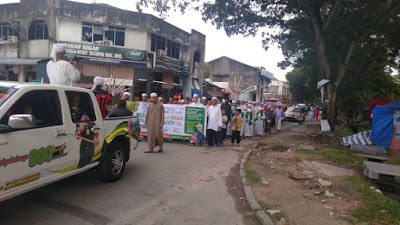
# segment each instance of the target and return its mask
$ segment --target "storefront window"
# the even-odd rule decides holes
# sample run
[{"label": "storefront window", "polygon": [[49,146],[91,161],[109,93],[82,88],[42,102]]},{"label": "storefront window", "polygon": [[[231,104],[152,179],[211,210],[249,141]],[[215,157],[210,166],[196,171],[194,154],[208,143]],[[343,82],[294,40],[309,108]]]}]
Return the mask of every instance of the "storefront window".
[{"label": "storefront window", "polygon": [[49,39],[48,28],[48,27],[45,21],[41,20],[35,20],[30,24],[28,32],[29,40],[40,40]]},{"label": "storefront window", "polygon": [[125,38],[125,28],[121,27],[109,26],[99,24],[87,23],[84,22],[82,26],[82,41],[86,42],[90,42],[95,44],[112,45],[120,46],[124,46]]}]

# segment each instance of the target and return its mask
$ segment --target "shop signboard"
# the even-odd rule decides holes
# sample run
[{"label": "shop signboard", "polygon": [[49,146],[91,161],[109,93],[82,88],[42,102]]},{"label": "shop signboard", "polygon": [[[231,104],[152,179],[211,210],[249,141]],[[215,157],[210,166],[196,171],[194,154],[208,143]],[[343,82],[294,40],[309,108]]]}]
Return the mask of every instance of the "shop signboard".
[{"label": "shop signboard", "polygon": [[164,56],[156,56],[156,59],[155,68],[159,68],[176,72],[183,72],[183,74],[189,74],[190,72],[190,63],[186,61],[178,60],[170,57]]},{"label": "shop signboard", "polygon": [[[206,118],[206,108],[203,106],[199,107],[180,105],[164,104],[164,109],[165,113],[164,118],[164,123],[163,130],[164,138],[184,140],[195,140],[198,132],[202,132],[205,136],[206,126],[205,127]],[[127,108],[132,111],[135,115],[139,117],[140,126],[141,130],[140,134],[146,137],[147,133],[147,127],[144,126],[147,111],[148,107],[148,103],[134,101],[127,101]],[[202,124],[201,129],[197,129],[197,124]]]},{"label": "shop signboard", "polygon": [[75,55],[84,61],[88,61],[104,63],[120,64],[135,65],[146,65],[147,57],[147,52],[138,50],[125,48],[108,46],[83,43],[75,43],[67,42],[67,49],[66,53],[68,54]]}]

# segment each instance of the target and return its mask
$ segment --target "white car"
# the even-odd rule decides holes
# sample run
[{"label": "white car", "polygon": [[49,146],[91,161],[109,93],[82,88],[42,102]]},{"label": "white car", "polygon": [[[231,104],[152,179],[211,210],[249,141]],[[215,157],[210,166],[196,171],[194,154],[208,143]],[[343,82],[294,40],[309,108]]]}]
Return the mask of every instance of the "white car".
[{"label": "white car", "polygon": [[80,88],[62,86],[6,82],[0,82],[0,202],[40,187],[96,167],[98,178],[105,181],[116,181],[122,176],[126,163],[129,159],[131,150],[137,147],[139,129],[139,122],[137,117],[126,117],[107,119],[103,119],[99,105],[92,91]]}]

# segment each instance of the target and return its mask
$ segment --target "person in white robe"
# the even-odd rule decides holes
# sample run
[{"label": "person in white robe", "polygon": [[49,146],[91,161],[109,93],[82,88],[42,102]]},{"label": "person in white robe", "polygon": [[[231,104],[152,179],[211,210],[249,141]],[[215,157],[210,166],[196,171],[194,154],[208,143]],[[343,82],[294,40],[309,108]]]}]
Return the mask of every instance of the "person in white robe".
[{"label": "person in white robe", "polygon": [[218,133],[220,129],[222,126],[222,121],[221,108],[217,105],[218,101],[217,97],[213,97],[212,100],[212,105],[210,105],[207,109],[208,122],[207,123],[207,134],[208,146],[210,147],[214,146],[215,143],[217,147],[219,147],[218,138]]},{"label": "person in white robe", "polygon": [[253,136],[254,122],[253,114],[251,109],[247,109],[247,113],[245,114],[243,120],[244,118],[244,133],[245,137],[249,137]]},{"label": "person in white robe", "polygon": [[204,106],[203,104],[199,102],[199,98],[198,94],[194,94],[192,99],[192,103],[191,103],[187,106],[195,106],[197,107]]},{"label": "person in white robe", "polygon": [[255,117],[254,128],[255,135],[259,136],[263,135],[264,125],[265,116],[263,111],[261,110],[258,111]]},{"label": "person in white robe", "polygon": [[81,75],[78,69],[78,65],[77,61],[71,59],[70,62],[68,62],[62,59],[65,55],[67,47],[67,44],[63,44],[57,43],[53,45],[50,57],[52,58],[47,64],[46,69],[50,84],[57,85],[72,86],[76,86],[76,82],[80,80]]}]

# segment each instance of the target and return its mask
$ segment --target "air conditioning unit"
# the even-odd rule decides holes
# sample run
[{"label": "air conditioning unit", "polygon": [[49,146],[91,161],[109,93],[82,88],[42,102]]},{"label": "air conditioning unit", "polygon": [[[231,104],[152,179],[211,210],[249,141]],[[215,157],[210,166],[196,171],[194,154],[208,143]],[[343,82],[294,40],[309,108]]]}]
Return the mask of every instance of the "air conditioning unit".
[{"label": "air conditioning unit", "polygon": [[166,56],[167,54],[166,50],[158,49],[157,52],[157,56]]},{"label": "air conditioning unit", "polygon": [[18,43],[18,36],[9,36],[8,38],[8,42],[11,43]]},{"label": "air conditioning unit", "polygon": [[105,40],[103,44],[109,46],[113,46],[113,41],[109,40]]}]

